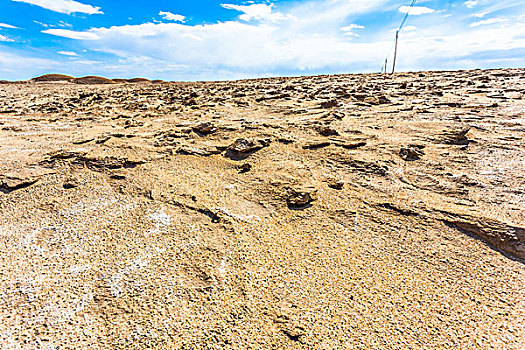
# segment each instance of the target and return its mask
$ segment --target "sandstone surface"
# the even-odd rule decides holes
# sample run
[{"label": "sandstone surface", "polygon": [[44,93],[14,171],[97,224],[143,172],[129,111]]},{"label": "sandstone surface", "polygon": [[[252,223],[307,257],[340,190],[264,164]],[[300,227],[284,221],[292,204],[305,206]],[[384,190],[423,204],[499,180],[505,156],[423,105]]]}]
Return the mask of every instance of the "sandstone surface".
[{"label": "sandstone surface", "polygon": [[81,82],[5,83],[0,88],[0,348],[14,349],[523,349],[525,342],[525,69],[324,76],[219,82],[136,84],[118,83],[93,85],[96,79],[84,78]]}]

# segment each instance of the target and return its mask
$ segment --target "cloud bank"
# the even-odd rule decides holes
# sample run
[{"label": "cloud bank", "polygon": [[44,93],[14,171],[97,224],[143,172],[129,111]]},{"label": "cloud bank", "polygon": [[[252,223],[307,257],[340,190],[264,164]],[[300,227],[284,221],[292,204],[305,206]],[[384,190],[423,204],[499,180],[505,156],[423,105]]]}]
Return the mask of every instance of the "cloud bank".
[{"label": "cloud bank", "polygon": [[73,0],[14,0],[12,1],[26,3],[38,6],[51,11],[67,14],[77,13],[94,14],[103,14],[99,7],[95,7],[90,5],[81,3]]}]

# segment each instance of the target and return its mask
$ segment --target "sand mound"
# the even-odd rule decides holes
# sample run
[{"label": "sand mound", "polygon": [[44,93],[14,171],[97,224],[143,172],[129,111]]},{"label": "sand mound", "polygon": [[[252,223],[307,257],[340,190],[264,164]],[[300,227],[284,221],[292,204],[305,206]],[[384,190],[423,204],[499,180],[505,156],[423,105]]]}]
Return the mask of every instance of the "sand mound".
[{"label": "sand mound", "polygon": [[66,75],[60,74],[46,74],[41,76],[33,78],[32,81],[39,82],[49,82],[66,81],[70,81],[74,79],[74,77]]},{"label": "sand mound", "polygon": [[112,79],[114,82],[119,83],[151,83],[152,81],[148,80],[150,79],[137,77],[135,78],[128,79],[118,78]]},{"label": "sand mound", "polygon": [[84,77],[74,79],[74,82],[78,84],[113,84],[116,82],[112,80],[107,78],[95,76],[86,76]]},{"label": "sand mound", "polygon": [[127,79],[126,82],[131,83],[150,83],[152,82],[148,79],[144,78],[136,77],[137,78]]}]

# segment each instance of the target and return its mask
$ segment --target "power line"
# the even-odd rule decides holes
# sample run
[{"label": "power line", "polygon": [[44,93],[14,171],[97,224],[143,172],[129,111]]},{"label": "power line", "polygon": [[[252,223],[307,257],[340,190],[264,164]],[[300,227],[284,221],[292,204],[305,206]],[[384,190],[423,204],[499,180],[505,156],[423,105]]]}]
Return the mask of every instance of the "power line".
[{"label": "power line", "polygon": [[414,6],[416,2],[416,0],[413,0],[407,11],[403,20],[398,30],[398,31],[402,31],[401,30],[406,22],[410,13],[410,11]]},{"label": "power line", "polygon": [[387,55],[385,59],[384,65],[382,66],[381,71],[382,73],[386,73],[387,68],[388,64],[388,59],[392,50],[392,48],[395,48],[394,53],[394,58],[392,66],[392,73],[396,72],[395,71],[395,68],[397,56],[397,50],[398,44],[399,34],[406,22],[410,14],[410,10],[413,8],[416,3],[416,0],[412,0],[412,3],[409,5],[404,17],[396,33],[395,41],[394,42],[390,48]]}]

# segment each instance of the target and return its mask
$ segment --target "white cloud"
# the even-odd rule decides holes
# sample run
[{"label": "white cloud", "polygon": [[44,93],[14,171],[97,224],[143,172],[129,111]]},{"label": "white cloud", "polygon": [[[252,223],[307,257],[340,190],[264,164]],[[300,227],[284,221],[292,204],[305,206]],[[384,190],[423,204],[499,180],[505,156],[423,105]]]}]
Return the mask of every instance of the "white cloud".
[{"label": "white cloud", "polygon": [[239,18],[244,21],[249,21],[253,19],[258,20],[269,20],[274,21],[284,19],[288,17],[280,13],[272,11],[273,4],[268,5],[266,4],[237,5],[229,4],[220,4],[223,8],[235,10],[243,13]]},{"label": "white cloud", "polygon": [[101,38],[96,34],[88,31],[89,32],[82,32],[63,29],[48,29],[41,32],[44,33],[62,37],[79,40],[97,40]]},{"label": "white cloud", "polygon": [[382,7],[388,0],[332,0],[328,2],[322,1],[311,1],[296,3],[283,13],[273,11],[271,4],[264,7],[225,5],[229,9],[240,10],[245,15],[238,21],[233,21],[202,25],[190,25],[178,23],[146,23],[138,25],[127,25],[104,28],[93,28],[84,32],[76,32],[61,30],[45,30],[46,33],[70,38],[89,39],[99,39],[83,43],[90,49],[116,55],[119,59],[114,65],[114,69],[137,72],[140,68],[143,72],[164,70],[209,79],[224,77],[228,78],[259,75],[270,75],[276,71],[284,70],[305,71],[329,66],[340,67],[353,63],[365,64],[373,55],[379,62],[384,54],[385,43],[375,44],[350,44],[340,29],[344,28],[350,17],[369,12]]},{"label": "white cloud", "polygon": [[85,4],[72,0],[13,0],[11,1],[27,3],[38,6],[56,12],[68,14],[75,13],[98,14],[103,14],[99,7],[92,6],[87,4]]},{"label": "white cloud", "polygon": [[479,18],[483,18],[484,17],[491,12],[485,11],[487,12],[476,13],[471,15],[471,17]]},{"label": "white cloud", "polygon": [[48,26],[50,25],[37,21],[33,21],[33,22],[42,26],[46,28],[50,27]]},{"label": "white cloud", "polygon": [[427,7],[420,7],[416,6],[412,7],[408,6],[403,6],[399,8],[399,11],[403,13],[407,13],[414,16],[433,13],[435,12],[435,10]]},{"label": "white cloud", "polygon": [[0,42],[13,42],[15,41],[11,39],[6,36],[2,35],[0,35]]},{"label": "white cloud", "polygon": [[76,53],[72,51],[58,51],[57,53],[62,55],[71,56],[77,56],[77,53]]},{"label": "white cloud", "polygon": [[343,27],[339,28],[343,31],[350,31],[354,29],[364,29],[365,27],[361,25],[354,24],[350,24],[350,25]]},{"label": "white cloud", "polygon": [[61,27],[65,28],[66,27],[72,28],[73,26],[69,23],[67,23],[63,21],[59,21],[56,25],[57,27]]},{"label": "white cloud", "polygon": [[359,34],[354,33],[353,30],[356,29],[364,29],[365,27],[361,25],[355,24],[350,24],[350,25],[343,27],[340,28],[340,30],[344,32],[344,35],[349,36],[354,36],[359,37]]},{"label": "white cloud", "polygon": [[0,23],[0,27],[14,29],[18,29],[18,27],[4,23]]},{"label": "white cloud", "polygon": [[478,1],[476,0],[469,0],[465,2],[464,5],[469,8],[472,8],[478,4]]},{"label": "white cloud", "polygon": [[161,16],[166,20],[180,22],[184,23],[186,18],[187,17],[178,14],[174,14],[170,12],[160,11],[159,14]]},{"label": "white cloud", "polygon": [[471,24],[470,23],[470,27],[476,27],[484,25],[488,25],[493,24],[507,22],[508,20],[508,19],[500,17],[495,17],[497,18],[491,18],[486,20],[475,22]]}]

